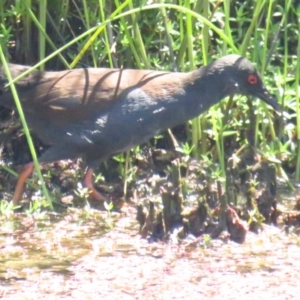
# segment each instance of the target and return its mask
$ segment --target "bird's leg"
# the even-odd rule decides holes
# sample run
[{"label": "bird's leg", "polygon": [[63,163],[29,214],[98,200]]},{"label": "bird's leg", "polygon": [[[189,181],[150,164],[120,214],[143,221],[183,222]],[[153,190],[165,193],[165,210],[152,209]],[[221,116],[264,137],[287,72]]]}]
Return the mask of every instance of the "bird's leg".
[{"label": "bird's leg", "polygon": [[32,161],[31,163],[28,163],[23,169],[19,175],[15,190],[13,197],[13,202],[14,206],[18,205],[19,201],[20,202],[24,189],[25,183],[27,179],[32,173],[34,169],[34,165]]},{"label": "bird's leg", "polygon": [[102,201],[106,201],[105,197],[95,189],[93,182],[93,175],[94,171],[92,168],[88,168],[85,175],[83,182],[85,187],[87,187],[91,192],[92,197],[97,200]]}]

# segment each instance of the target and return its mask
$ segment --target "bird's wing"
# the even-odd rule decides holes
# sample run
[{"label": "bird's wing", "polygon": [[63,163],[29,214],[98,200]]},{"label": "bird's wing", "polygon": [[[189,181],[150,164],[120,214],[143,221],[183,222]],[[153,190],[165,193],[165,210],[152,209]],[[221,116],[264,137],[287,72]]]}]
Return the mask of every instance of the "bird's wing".
[{"label": "bird's wing", "polygon": [[[185,73],[176,73],[145,70],[94,68],[82,68],[56,72],[41,72],[37,70],[20,81],[16,83],[24,110],[29,113],[38,114],[44,118],[61,124],[79,122],[92,119],[111,110],[118,101],[122,101],[128,92],[134,89],[141,89],[152,98],[157,99],[162,98],[162,94],[169,94],[173,92],[183,84]],[[10,91],[7,91],[0,97],[2,105],[11,107],[13,102]],[[10,64],[10,69],[14,78],[30,67]],[[3,71],[0,69],[0,84],[3,77]]]}]

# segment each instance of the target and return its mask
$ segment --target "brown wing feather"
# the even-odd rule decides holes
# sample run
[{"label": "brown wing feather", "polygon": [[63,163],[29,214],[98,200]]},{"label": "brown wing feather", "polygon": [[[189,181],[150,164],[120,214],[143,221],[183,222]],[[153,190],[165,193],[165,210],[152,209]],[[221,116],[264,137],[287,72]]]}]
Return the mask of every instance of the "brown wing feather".
[{"label": "brown wing feather", "polygon": [[[122,94],[129,88],[141,88],[150,95],[157,98],[163,93],[173,93],[182,87],[187,79],[187,73],[175,73],[144,70],[93,68],[78,69],[56,72],[44,72],[36,71],[23,79],[16,84],[18,88],[20,97],[25,111],[41,115],[45,118],[49,118],[52,122],[63,123],[79,122],[88,119],[105,112],[113,107],[116,101],[122,101]],[[21,66],[10,64],[11,72],[14,78],[30,67]],[[1,97],[1,101],[11,102],[13,100],[9,92]],[[0,69],[0,81],[3,77],[3,71]]]}]

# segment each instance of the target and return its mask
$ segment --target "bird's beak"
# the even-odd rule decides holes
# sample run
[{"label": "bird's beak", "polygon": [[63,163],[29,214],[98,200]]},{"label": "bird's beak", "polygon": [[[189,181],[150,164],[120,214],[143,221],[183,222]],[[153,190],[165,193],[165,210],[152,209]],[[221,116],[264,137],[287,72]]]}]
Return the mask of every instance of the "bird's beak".
[{"label": "bird's beak", "polygon": [[282,108],[278,102],[276,98],[269,93],[266,88],[263,87],[261,90],[256,92],[255,95],[257,97],[262,100],[269,105],[275,110],[277,111],[281,111],[282,109]]}]

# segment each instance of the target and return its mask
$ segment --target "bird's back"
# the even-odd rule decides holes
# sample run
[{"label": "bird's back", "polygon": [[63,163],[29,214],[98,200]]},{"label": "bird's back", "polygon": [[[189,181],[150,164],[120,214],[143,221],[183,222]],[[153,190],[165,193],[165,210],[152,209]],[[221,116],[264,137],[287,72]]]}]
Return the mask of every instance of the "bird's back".
[{"label": "bird's back", "polygon": [[[29,126],[46,144],[53,145],[59,144],[87,146],[109,144],[122,149],[136,144],[137,140],[146,139],[155,133],[160,125],[159,120],[155,120],[159,114],[153,114],[158,108],[163,100],[169,101],[173,94],[180,93],[187,79],[187,73],[174,73],[144,70],[93,68],[83,68],[57,72],[43,72],[36,70],[16,83],[16,85]],[[0,97],[0,105],[14,107],[14,102],[10,90],[6,89]],[[31,67],[9,64],[13,79]],[[1,66],[0,71],[0,83],[2,87],[8,82]],[[127,142],[123,139],[126,134],[132,142]],[[138,120],[145,120],[146,116],[149,120],[141,124]],[[141,128],[137,126],[145,124]],[[116,141],[121,142],[118,146]],[[130,133],[134,139],[129,137]]]}]

